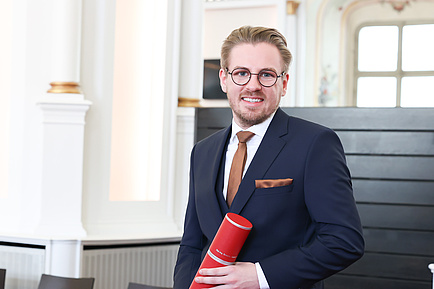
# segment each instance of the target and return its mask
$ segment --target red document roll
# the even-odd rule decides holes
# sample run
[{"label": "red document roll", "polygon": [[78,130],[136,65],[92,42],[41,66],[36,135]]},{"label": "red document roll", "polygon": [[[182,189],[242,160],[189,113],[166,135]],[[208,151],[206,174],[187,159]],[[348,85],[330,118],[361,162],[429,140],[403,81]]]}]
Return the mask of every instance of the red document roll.
[{"label": "red document roll", "polygon": [[[203,261],[198,271],[203,268],[210,268],[221,267],[234,264],[237,257],[246,239],[252,228],[252,224],[248,220],[241,216],[233,213],[228,213],[223,220],[218,231],[217,232]],[[216,286],[214,285],[198,284],[193,280],[190,289],[210,288]],[[199,271],[195,277],[200,276]]]}]

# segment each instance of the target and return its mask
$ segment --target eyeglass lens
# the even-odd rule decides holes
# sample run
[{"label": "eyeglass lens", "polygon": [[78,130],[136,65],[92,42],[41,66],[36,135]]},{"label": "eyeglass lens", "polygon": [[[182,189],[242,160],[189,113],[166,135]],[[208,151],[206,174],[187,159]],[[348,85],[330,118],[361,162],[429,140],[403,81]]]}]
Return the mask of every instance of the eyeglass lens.
[{"label": "eyeglass lens", "polygon": [[244,68],[237,68],[232,71],[231,76],[234,83],[239,85],[243,85],[247,84],[250,80],[252,74],[254,75],[258,75],[258,80],[262,86],[269,87],[269,86],[273,86],[276,82],[278,77],[276,73],[274,71],[268,70],[261,70],[259,73],[255,74],[256,73],[251,73],[248,69]]}]

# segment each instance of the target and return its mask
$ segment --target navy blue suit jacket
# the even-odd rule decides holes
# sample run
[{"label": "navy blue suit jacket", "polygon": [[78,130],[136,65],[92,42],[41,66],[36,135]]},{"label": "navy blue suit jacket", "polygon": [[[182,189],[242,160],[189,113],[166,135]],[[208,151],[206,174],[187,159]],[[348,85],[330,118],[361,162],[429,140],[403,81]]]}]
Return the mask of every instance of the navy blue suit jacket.
[{"label": "navy blue suit jacket", "polygon": [[[174,274],[174,289],[188,289],[198,268],[226,213],[231,212],[239,214],[246,218],[253,224],[253,228],[236,261],[259,262],[272,289],[311,288],[317,282],[345,268],[362,256],[364,248],[364,243],[360,221],[352,191],[351,180],[342,145],[334,131],[320,125],[287,115],[282,110],[278,109],[240,185],[239,189],[230,209],[222,201],[222,177],[227,141],[231,131],[231,127],[222,130],[196,144],[191,153],[190,174],[190,189],[183,236],[181,242]],[[293,178],[292,185],[269,188],[255,188],[255,180]]]}]

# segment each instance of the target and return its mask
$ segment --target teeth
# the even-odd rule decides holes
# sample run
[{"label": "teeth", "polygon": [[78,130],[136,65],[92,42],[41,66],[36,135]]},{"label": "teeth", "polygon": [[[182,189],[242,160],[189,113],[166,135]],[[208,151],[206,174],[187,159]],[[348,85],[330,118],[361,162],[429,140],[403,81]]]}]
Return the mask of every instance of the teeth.
[{"label": "teeth", "polygon": [[251,102],[260,102],[263,100],[256,98],[242,98],[246,101]]}]

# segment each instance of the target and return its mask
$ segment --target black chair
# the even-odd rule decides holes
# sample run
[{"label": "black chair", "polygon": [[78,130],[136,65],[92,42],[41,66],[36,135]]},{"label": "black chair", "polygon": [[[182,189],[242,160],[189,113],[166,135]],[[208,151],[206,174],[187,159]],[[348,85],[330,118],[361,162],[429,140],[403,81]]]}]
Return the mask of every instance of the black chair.
[{"label": "black chair", "polygon": [[42,274],[38,288],[39,289],[93,289],[95,278],[75,278],[63,277],[45,274]]},{"label": "black chair", "polygon": [[167,287],[153,286],[142,284],[130,282],[127,289],[172,289],[171,287]]},{"label": "black chair", "polygon": [[5,287],[5,281],[6,273],[6,269],[0,269],[0,289],[4,289]]}]

